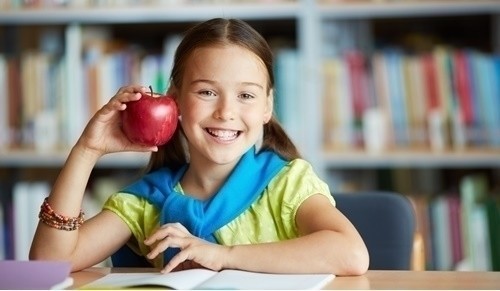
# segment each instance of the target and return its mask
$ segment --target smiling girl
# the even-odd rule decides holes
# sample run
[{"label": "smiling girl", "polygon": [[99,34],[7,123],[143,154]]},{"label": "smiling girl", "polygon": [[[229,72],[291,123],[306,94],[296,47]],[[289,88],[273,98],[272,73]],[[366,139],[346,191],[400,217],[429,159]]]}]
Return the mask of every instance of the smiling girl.
[{"label": "smiling girl", "polygon": [[[280,273],[332,273],[338,275],[359,275],[366,272],[369,260],[366,248],[356,229],[338,209],[327,185],[317,176],[309,163],[303,159],[273,115],[273,57],[270,48],[261,35],[243,21],[217,18],[201,23],[189,30],[176,51],[169,92],[175,99],[180,112],[179,125],[172,139],[165,145],[148,147],[132,144],[120,128],[120,114],[130,101],[137,100],[146,89],[142,86],[123,86],[113,98],[94,115],[72,150],[41,212],[46,217],[39,223],[31,250],[30,259],[54,259],[72,261],[73,270],[80,270],[96,264],[125,247],[148,264],[167,272],[186,268],[201,267],[217,270],[230,269]],[[90,174],[98,159],[105,154],[125,151],[152,152],[146,175],[110,197],[99,214],[84,223],[80,210],[84,192]],[[49,223],[58,218],[63,218],[60,223]],[[73,223],[68,228],[64,221]]]}]

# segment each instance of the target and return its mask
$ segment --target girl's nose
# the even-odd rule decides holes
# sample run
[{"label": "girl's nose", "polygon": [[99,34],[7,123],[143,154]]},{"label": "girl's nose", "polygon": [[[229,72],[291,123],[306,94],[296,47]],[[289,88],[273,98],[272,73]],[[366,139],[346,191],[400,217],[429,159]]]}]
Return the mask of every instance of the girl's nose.
[{"label": "girl's nose", "polygon": [[234,109],[232,105],[230,100],[228,100],[225,98],[221,98],[218,103],[213,115],[214,118],[223,121],[234,120]]}]

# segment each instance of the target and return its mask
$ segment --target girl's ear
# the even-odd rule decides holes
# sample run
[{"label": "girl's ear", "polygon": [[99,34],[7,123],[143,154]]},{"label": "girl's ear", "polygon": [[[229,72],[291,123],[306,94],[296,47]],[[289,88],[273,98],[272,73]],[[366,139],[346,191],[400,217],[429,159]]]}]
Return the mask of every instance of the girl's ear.
[{"label": "girl's ear", "polygon": [[268,123],[272,117],[273,113],[274,103],[274,91],[271,89],[267,98],[266,107],[264,115],[264,124]]}]

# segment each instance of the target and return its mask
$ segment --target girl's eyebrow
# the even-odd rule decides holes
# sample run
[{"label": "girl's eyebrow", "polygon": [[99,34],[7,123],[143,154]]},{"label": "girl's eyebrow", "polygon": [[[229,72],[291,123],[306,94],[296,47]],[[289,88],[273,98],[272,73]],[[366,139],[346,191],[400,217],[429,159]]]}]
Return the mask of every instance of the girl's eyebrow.
[{"label": "girl's eyebrow", "polygon": [[217,83],[211,80],[205,79],[196,79],[198,80],[194,80],[189,84],[193,85],[197,83],[205,83],[213,84]]},{"label": "girl's eyebrow", "polygon": [[257,83],[251,82],[242,82],[242,85],[251,86],[255,86],[261,89],[264,89],[264,87]]},{"label": "girl's eyebrow", "polygon": [[[217,83],[217,82],[207,79],[196,79],[198,80],[194,80],[189,84],[193,85],[197,83],[207,83],[213,85]],[[265,88],[261,85],[257,83],[253,82],[242,82],[241,85],[249,86],[253,86],[257,87],[261,89],[263,89]]]}]

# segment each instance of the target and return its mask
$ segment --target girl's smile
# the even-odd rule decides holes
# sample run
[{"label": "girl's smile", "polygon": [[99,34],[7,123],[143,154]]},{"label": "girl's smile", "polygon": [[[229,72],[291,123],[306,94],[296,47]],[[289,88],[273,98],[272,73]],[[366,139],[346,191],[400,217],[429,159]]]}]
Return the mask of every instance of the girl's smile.
[{"label": "girl's smile", "polygon": [[241,132],[241,131],[230,130],[211,128],[206,128],[206,132],[216,139],[218,141],[224,143],[232,142],[233,141],[238,137]]}]

